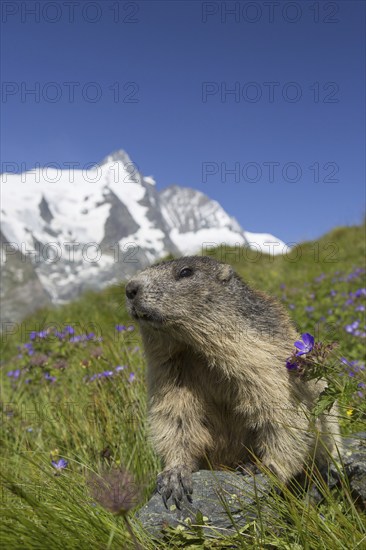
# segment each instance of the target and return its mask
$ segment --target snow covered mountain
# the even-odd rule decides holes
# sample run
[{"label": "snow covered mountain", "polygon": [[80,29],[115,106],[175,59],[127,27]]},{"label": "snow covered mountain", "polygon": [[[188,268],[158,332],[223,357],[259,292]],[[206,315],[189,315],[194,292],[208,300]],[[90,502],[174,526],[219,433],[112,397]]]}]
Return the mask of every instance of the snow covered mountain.
[{"label": "snow covered mountain", "polygon": [[[86,170],[77,169],[39,168],[20,174],[1,174],[2,198],[1,223],[2,278],[0,293],[3,305],[3,319],[15,321],[36,307],[52,302],[59,303],[70,300],[88,288],[100,288],[128,277],[142,267],[169,254],[180,255],[198,252],[205,246],[211,247],[222,243],[256,246],[268,252],[267,242],[279,242],[274,252],[285,252],[286,246],[273,236],[248,233],[214,201],[195,189],[172,186],[159,193],[152,177],[144,177],[124,151],[120,150],[104,159],[101,163]],[[14,309],[14,300],[18,305]]]},{"label": "snow covered mountain", "polygon": [[174,185],[162,191],[160,195],[161,201],[162,213],[169,230],[170,238],[182,254],[193,254],[208,246],[219,246],[222,242],[230,245],[245,244],[246,240],[242,229],[236,220],[228,215],[217,202],[210,199],[202,193],[194,189],[184,188]]}]

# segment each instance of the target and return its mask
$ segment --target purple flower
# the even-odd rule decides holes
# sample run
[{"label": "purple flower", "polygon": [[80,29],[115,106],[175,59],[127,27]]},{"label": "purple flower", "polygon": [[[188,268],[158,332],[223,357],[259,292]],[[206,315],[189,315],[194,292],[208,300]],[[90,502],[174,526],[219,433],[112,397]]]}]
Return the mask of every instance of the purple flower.
[{"label": "purple flower", "polygon": [[136,328],[132,325],[130,325],[127,327],[127,331],[134,331],[135,329]]},{"label": "purple flower", "polygon": [[346,331],[347,332],[352,334],[357,330],[360,323],[360,322],[361,321],[357,320],[352,323],[344,327]]},{"label": "purple flower", "polygon": [[115,330],[119,332],[121,332],[127,330],[126,326],[124,325],[117,324],[115,327]]},{"label": "purple flower", "polygon": [[29,336],[30,338],[30,340],[35,340],[37,337],[42,339],[47,337],[48,335],[48,331],[44,330],[42,331],[38,331],[40,332],[35,331],[31,331]]},{"label": "purple flower", "polygon": [[52,382],[52,383],[56,381],[56,377],[51,375],[49,375],[51,374],[46,372],[44,375],[44,377],[47,381]]},{"label": "purple flower", "polygon": [[305,333],[301,335],[301,337],[302,341],[297,341],[294,343],[295,347],[299,350],[296,354],[298,356],[311,352],[314,346],[314,338],[311,334],[307,333]]},{"label": "purple flower", "polygon": [[298,365],[295,363],[290,360],[292,359],[288,359],[286,362],[286,368],[289,370],[296,370],[298,369]]},{"label": "purple flower", "polygon": [[365,309],[365,305],[361,304],[359,305],[355,308],[355,311],[365,311],[366,307]]},{"label": "purple flower", "polygon": [[57,461],[53,461],[52,459],[52,465],[56,470],[60,471],[66,468],[68,463],[68,461],[62,458]]},{"label": "purple flower", "polygon": [[110,371],[105,371],[101,373],[100,373],[102,377],[108,377],[113,376],[114,372],[112,370]]},{"label": "purple flower", "polygon": [[133,382],[135,379],[135,375],[132,371],[129,376],[129,382]]},{"label": "purple flower", "polygon": [[120,365],[116,367],[115,370],[117,372],[119,372],[127,368],[126,367],[125,365]]},{"label": "purple flower", "polygon": [[333,297],[335,297],[337,293],[337,291],[332,289],[330,292],[330,296]]},{"label": "purple flower", "polygon": [[365,296],[366,296],[366,288],[361,288],[355,291],[354,296],[358,297]]},{"label": "purple flower", "polygon": [[100,373],[97,373],[91,376],[89,380],[91,382],[95,380],[96,379],[106,378],[110,377],[114,375],[114,371],[110,370],[111,371],[104,371]]},{"label": "purple flower", "polygon": [[289,309],[294,310],[295,309],[295,305],[294,304],[290,304],[288,305]]},{"label": "purple flower", "polygon": [[305,311],[308,312],[312,312],[314,311],[314,307],[312,306],[305,306]]},{"label": "purple flower", "polygon": [[80,335],[75,335],[77,336],[72,336],[69,340],[69,342],[74,343],[76,343],[82,341],[82,336]]},{"label": "purple flower", "polygon": [[34,350],[33,345],[30,341],[30,343],[25,343],[23,347],[27,350],[28,354],[28,355],[32,355],[34,354]]},{"label": "purple flower", "polygon": [[16,369],[16,370],[9,371],[7,374],[7,376],[12,377],[16,379],[19,378],[20,374],[21,374],[21,370],[20,369]]},{"label": "purple flower", "polygon": [[71,335],[75,333],[75,332],[74,328],[70,325],[66,325],[64,329],[64,333],[66,334],[70,334]]}]

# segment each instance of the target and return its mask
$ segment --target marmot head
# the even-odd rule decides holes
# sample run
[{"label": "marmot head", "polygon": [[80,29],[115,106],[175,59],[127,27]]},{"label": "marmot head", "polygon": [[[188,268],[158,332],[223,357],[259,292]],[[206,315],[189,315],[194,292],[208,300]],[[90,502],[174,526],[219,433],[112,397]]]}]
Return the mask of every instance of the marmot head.
[{"label": "marmot head", "polygon": [[233,298],[233,283],[235,278],[241,281],[230,266],[219,262],[209,257],[190,256],[157,264],[144,270],[132,278],[126,287],[127,306],[130,314],[144,327],[149,326],[157,328],[168,327],[183,328],[189,323],[193,329],[203,324],[207,326],[208,319],[223,324],[222,310],[227,310]]},{"label": "marmot head", "polygon": [[213,346],[220,341],[220,336],[237,340],[244,337],[247,331],[268,337],[286,338],[289,334],[293,338],[293,328],[283,307],[267,295],[253,289],[237,275],[231,266],[208,257],[191,256],[157,264],[146,269],[133,277],[126,286],[127,308],[132,317],[139,322],[142,332],[151,337],[151,331],[155,332],[168,333],[169,337],[182,342],[196,345],[200,348]]}]

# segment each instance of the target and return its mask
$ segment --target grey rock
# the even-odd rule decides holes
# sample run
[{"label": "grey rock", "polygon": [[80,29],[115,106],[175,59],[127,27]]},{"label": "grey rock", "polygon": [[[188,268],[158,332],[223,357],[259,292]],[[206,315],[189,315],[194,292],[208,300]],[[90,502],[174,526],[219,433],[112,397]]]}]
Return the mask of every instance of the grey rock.
[{"label": "grey rock", "polygon": [[[276,528],[276,520],[275,507],[270,505],[272,489],[269,481],[263,474],[245,475],[234,472],[201,470],[193,474],[193,499],[191,504],[186,499],[182,504],[180,510],[168,500],[168,510],[164,505],[161,496],[155,493],[147,504],[139,510],[137,517],[148,531],[153,535],[159,537],[163,528],[168,526],[189,529],[191,524],[195,525],[201,513],[204,519],[203,530],[207,536],[218,536],[219,532],[232,533],[256,519],[265,520],[266,524]],[[329,486],[333,488],[343,486],[339,477],[345,476],[357,506],[366,509],[366,432],[360,432],[344,438],[344,447],[341,457],[341,476],[336,466],[331,463],[328,474]],[[310,493],[310,497],[315,504],[321,501],[321,496],[314,488]]]},{"label": "grey rock", "polygon": [[39,203],[39,212],[42,219],[47,223],[52,222],[50,221],[54,218],[49,208],[49,205],[43,195],[42,198],[40,205]]},{"label": "grey rock", "polygon": [[109,247],[123,238],[134,233],[139,229],[139,225],[135,221],[125,205],[123,204],[113,192],[109,191],[105,198],[107,202],[111,204],[109,215],[105,222],[104,231],[104,237],[99,245],[104,249]]},{"label": "grey rock", "polygon": [[[342,454],[342,460],[344,471],[349,483],[351,492],[356,505],[366,510],[366,432],[359,432],[344,438],[343,442],[344,446],[344,451]],[[331,473],[335,478],[339,474],[333,464],[330,468]]]},{"label": "grey rock", "polygon": [[188,530],[191,524],[196,525],[201,513],[204,523],[203,529],[206,536],[216,536],[220,533],[236,532],[236,528],[240,528],[257,518],[259,513],[266,512],[266,517],[271,516],[275,520],[273,513],[266,504],[271,488],[269,481],[261,473],[254,476],[232,472],[201,470],[193,474],[193,495],[192,504],[185,499],[181,504],[181,510],[168,500],[168,509],[164,506],[161,495],[156,492],[149,502],[138,512],[137,517],[151,534],[158,536],[161,530],[168,525],[174,527],[181,526]]},{"label": "grey rock", "polygon": [[10,333],[15,330],[19,330],[16,325],[18,321],[36,309],[51,305],[51,301],[50,297],[44,289],[31,262],[25,258],[20,251],[11,246],[0,230],[1,262],[0,293],[1,307],[1,321],[3,330]]},{"label": "grey rock", "polygon": [[229,216],[223,209],[217,201],[211,199],[203,193],[197,190],[190,188],[173,185],[163,190],[160,194],[161,205],[163,206],[163,211],[166,222],[170,229],[176,228],[180,233],[195,232],[201,229],[205,229],[215,227],[227,228],[238,235],[241,239],[245,240],[244,234],[243,230],[235,218]]}]

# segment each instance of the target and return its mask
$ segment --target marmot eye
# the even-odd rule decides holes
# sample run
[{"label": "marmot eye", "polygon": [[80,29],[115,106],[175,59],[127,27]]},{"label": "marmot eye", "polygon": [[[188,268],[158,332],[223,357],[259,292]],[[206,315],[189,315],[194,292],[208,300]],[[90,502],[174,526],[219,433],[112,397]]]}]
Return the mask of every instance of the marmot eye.
[{"label": "marmot eye", "polygon": [[193,270],[191,268],[185,267],[186,268],[182,268],[179,273],[179,278],[188,277],[192,275],[193,274]]}]

